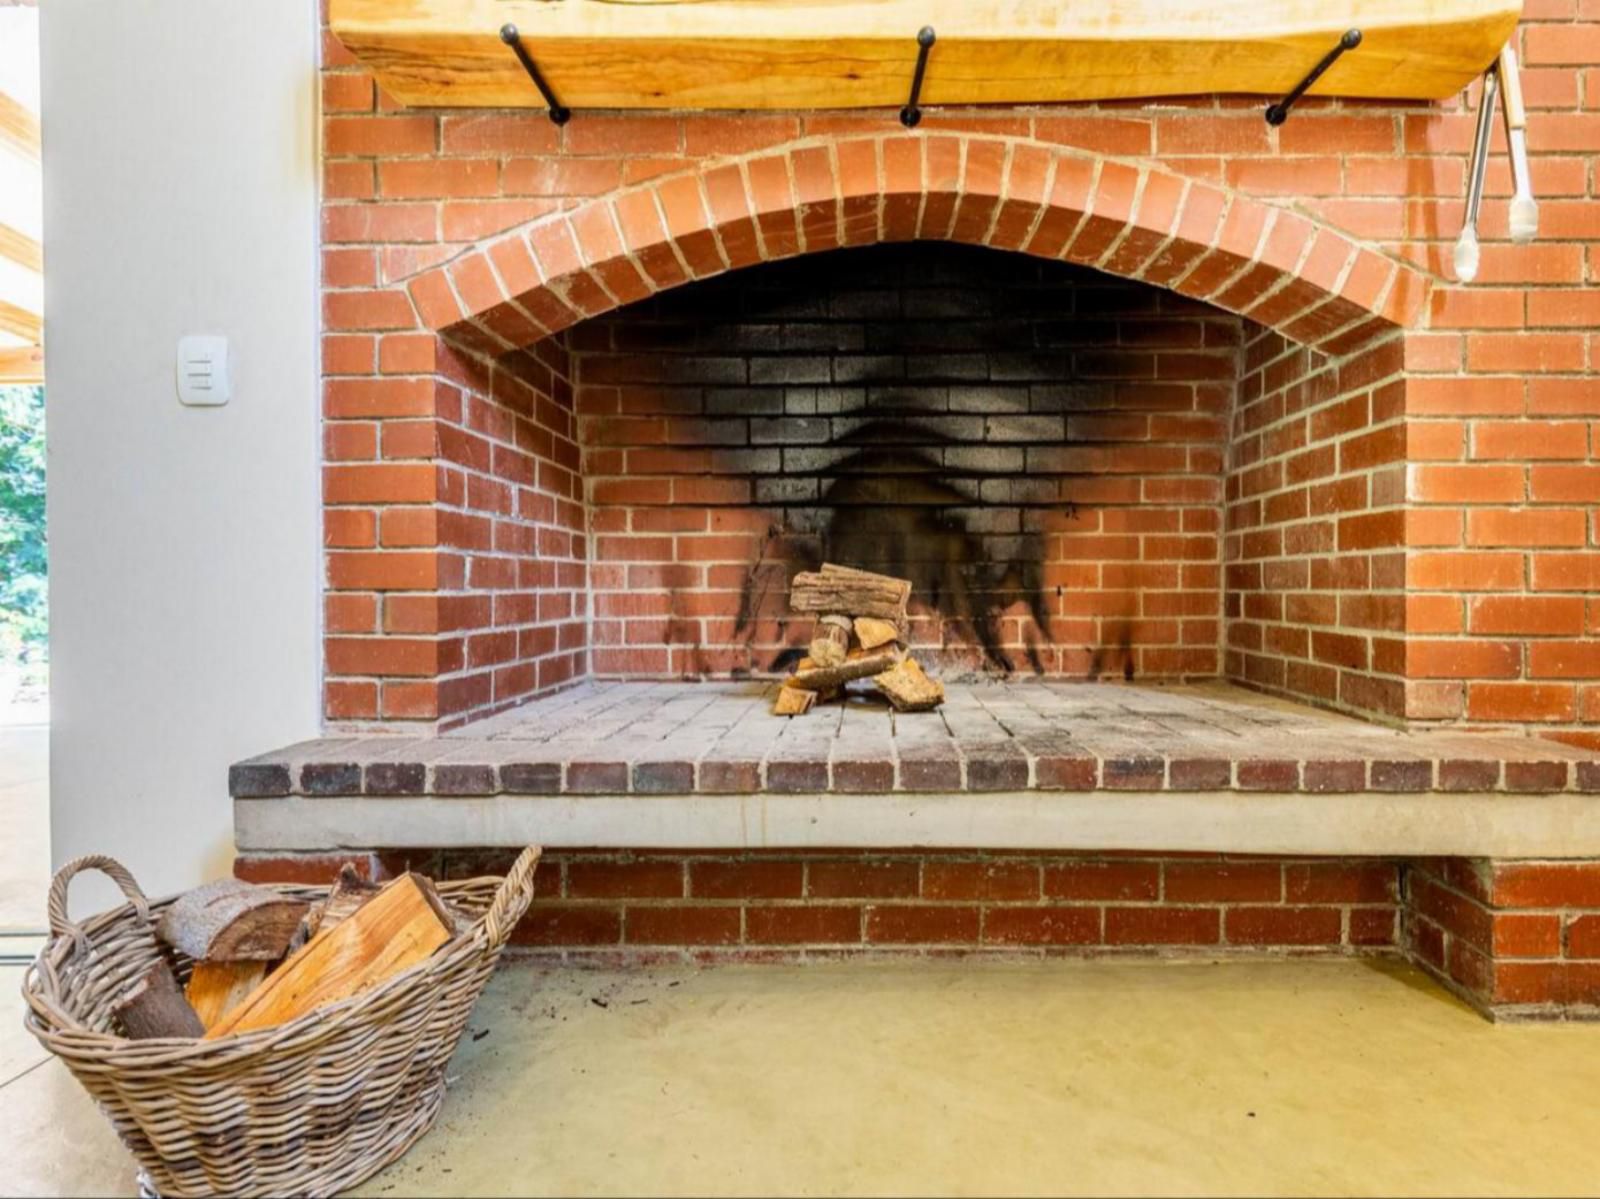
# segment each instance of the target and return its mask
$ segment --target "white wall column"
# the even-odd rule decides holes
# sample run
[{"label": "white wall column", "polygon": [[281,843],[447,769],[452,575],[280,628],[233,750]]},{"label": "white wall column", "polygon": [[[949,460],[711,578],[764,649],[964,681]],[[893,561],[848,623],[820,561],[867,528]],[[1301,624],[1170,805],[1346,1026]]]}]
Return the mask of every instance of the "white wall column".
[{"label": "white wall column", "polygon": [[[321,544],[318,428],[317,97],[318,18],[315,0],[53,0],[42,8],[43,111],[52,650],[52,856],[56,863],[89,851],[111,852],[155,892],[188,885],[226,869],[233,845],[226,767],[240,756],[315,734],[319,726]],[[185,333],[225,334],[233,347],[233,399],[219,409],[181,406],[175,388],[176,342]]]}]

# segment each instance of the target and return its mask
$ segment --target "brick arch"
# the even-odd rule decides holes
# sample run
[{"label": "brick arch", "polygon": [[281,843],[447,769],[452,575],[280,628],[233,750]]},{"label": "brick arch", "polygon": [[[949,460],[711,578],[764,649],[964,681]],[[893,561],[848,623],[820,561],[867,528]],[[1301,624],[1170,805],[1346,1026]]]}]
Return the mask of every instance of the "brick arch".
[{"label": "brick arch", "polygon": [[1282,207],[1159,169],[1026,141],[979,135],[895,135],[830,140],[807,139],[632,186],[495,236],[405,283],[424,326],[451,340],[492,354],[524,346],[583,320],[686,282],[756,263],[840,247],[916,239],[951,240],[1079,263],[1204,300],[1329,354],[1349,353],[1379,335],[1411,325],[1425,309],[1430,278],[1413,268],[1363,247],[1336,229]]}]

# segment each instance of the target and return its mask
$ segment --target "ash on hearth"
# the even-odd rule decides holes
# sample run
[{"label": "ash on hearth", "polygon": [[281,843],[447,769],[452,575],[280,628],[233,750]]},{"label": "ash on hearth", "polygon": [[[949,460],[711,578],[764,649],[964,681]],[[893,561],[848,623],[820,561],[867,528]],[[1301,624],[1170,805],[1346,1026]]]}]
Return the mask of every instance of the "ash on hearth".
[{"label": "ash on hearth", "polygon": [[817,703],[841,698],[847,682],[868,677],[896,709],[906,712],[932,709],[944,700],[943,684],[928,677],[903,647],[907,632],[907,606],[912,586],[911,581],[825,562],[819,571],[796,574],[790,588],[790,605],[793,612],[816,614],[816,626],[809,650],[780,689],[773,713],[780,715],[803,715]]}]

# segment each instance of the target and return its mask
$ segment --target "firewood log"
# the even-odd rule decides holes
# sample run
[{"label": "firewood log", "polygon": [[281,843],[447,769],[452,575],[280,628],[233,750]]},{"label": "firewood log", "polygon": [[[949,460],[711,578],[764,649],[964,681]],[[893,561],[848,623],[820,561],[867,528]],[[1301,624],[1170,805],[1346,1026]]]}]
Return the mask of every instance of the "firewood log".
[{"label": "firewood log", "polygon": [[326,898],[312,904],[304,920],[304,940],[308,940],[320,930],[333,927],[347,918],[383,889],[382,884],[363,880],[352,863],[346,862],[342,866]]},{"label": "firewood log", "polygon": [[817,664],[823,666],[836,666],[844,661],[850,646],[851,622],[848,617],[835,614],[827,614],[818,618],[814,637],[810,644],[808,656]]},{"label": "firewood log", "polygon": [[167,1037],[200,1038],[206,1031],[200,1018],[184,996],[171,969],[165,961],[156,961],[112,1007],[111,1014],[114,1024],[125,1038],[138,1040]]},{"label": "firewood log", "polygon": [[184,993],[205,1029],[209,1029],[253,992],[267,976],[273,964],[265,961],[245,961],[215,962],[201,961],[196,963]]},{"label": "firewood log", "polygon": [[903,630],[892,621],[873,617],[857,617],[853,623],[853,629],[857,642],[863,650],[872,650],[891,643],[899,639]]},{"label": "firewood log", "polygon": [[803,689],[799,687],[786,685],[779,688],[773,711],[774,715],[787,716],[796,716],[806,714],[817,701],[819,697],[817,692]]},{"label": "firewood log", "polygon": [[911,586],[909,580],[834,563],[824,563],[820,568],[820,574],[834,577],[879,582],[887,581],[903,585],[908,594]]},{"label": "firewood log", "polygon": [[271,889],[232,879],[220,879],[185,893],[165,910],[157,930],[161,939],[195,961],[278,960],[285,955],[309,906],[305,901],[286,897]]},{"label": "firewood log", "polygon": [[900,658],[897,650],[881,649],[847,657],[844,662],[832,667],[818,666],[811,669],[797,671],[790,681],[791,686],[813,691],[828,692],[851,680],[873,676],[892,668]]},{"label": "firewood log", "polygon": [[347,999],[425,960],[455,934],[454,922],[426,880],[408,872],[384,886],[381,892],[336,926],[322,930],[205,1034],[207,1039],[253,1031],[287,1022],[317,1008]]},{"label": "firewood log", "polygon": [[928,677],[914,658],[908,657],[891,669],[874,677],[874,684],[885,694],[896,709],[902,711],[922,711],[931,709],[944,701],[944,689],[942,683]]},{"label": "firewood log", "polygon": [[911,584],[908,580],[827,564],[818,572],[803,572],[795,576],[790,589],[790,606],[795,612],[837,613],[878,618],[894,622],[898,628],[904,629]]}]

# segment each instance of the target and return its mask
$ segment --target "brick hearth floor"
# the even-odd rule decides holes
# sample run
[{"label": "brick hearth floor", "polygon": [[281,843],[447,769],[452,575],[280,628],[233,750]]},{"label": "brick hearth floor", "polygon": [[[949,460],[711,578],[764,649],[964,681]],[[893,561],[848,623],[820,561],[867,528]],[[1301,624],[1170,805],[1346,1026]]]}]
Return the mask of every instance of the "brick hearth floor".
[{"label": "brick hearth floor", "polygon": [[774,683],[591,682],[443,735],[422,738],[382,734],[323,738],[235,765],[229,783],[234,797],[385,795],[719,794],[841,792],[861,793],[1056,790],[1343,792],[1600,792],[1600,755],[1512,733],[1395,730],[1221,684],[1167,686],[999,681],[949,686],[947,702],[933,713],[900,714],[865,692],[791,720],[769,715]]}]

